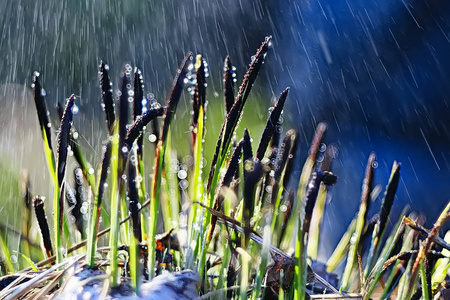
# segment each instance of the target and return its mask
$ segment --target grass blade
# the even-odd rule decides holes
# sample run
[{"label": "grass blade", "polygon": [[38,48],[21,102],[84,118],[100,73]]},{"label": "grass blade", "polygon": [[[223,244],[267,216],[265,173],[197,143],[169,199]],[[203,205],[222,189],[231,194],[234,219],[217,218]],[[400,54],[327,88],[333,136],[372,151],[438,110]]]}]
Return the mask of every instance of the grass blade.
[{"label": "grass blade", "polygon": [[276,128],[276,126],[279,120],[286,100],[290,88],[286,88],[281,94],[276,104],[271,112],[266,124],[266,126],[264,130],[258,147],[256,156],[260,161],[263,158],[270,140],[272,137]]},{"label": "grass blade", "polygon": [[[305,194],[307,187],[316,159],[319,149],[321,143],[326,130],[326,123],[319,123],[317,127],[310,147],[308,156],[302,170],[297,191],[297,199],[294,203],[294,207],[292,208],[292,212],[296,215],[300,212],[302,201],[305,197]],[[295,226],[297,226],[298,218],[290,218],[287,225],[286,230],[288,232],[295,232]],[[292,236],[284,236],[281,246],[286,249],[291,243]]]},{"label": "grass blade", "polygon": [[34,72],[33,78],[33,82],[32,86],[34,93],[34,98],[40,126],[43,136],[45,136],[44,140],[47,142],[46,145],[52,152],[51,131],[51,124],[48,117],[48,112],[45,101],[44,96],[45,98],[45,92],[40,83],[40,72]]},{"label": "grass blade", "polygon": [[174,80],[165,111],[163,123],[163,128],[157,146],[155,153],[154,170],[153,178],[151,188],[150,221],[150,225],[148,237],[149,252],[148,255],[148,268],[150,276],[150,279],[154,277],[155,263],[155,245],[154,238],[156,234],[156,229],[158,212],[160,199],[159,200],[159,195],[161,183],[162,170],[165,148],[165,142],[167,138],[170,123],[172,119],[182,93],[184,84],[184,79],[188,71],[189,66],[192,66],[192,53],[188,53],[185,57],[180,67]]},{"label": "grass blade", "polygon": [[55,236],[56,258],[56,263],[59,264],[62,260],[62,232],[63,218],[64,190],[64,180],[67,161],[68,150],[70,142],[70,134],[73,114],[72,111],[75,99],[73,94],[67,99],[58,134],[57,153],[57,173],[56,171],[57,185],[55,186],[54,203],[54,230]]},{"label": "grass blade", "polygon": [[[317,260],[318,256],[319,248],[320,236],[322,224],[323,219],[325,211],[325,207],[327,200],[327,187],[323,184],[321,184],[317,200],[316,202],[311,220],[311,225],[309,237],[308,242],[308,250],[307,248],[308,257],[313,261]],[[325,157],[322,163],[321,168],[322,171],[331,171],[331,163],[334,158],[335,154],[337,150],[334,146],[329,146],[325,153]]]},{"label": "grass blade", "polygon": [[38,221],[39,226],[45,250],[46,250],[46,256],[49,257],[53,256],[53,249],[51,240],[50,235],[50,230],[48,224],[47,219],[44,208],[44,202],[45,198],[44,197],[36,196],[33,200],[34,207],[37,221]]},{"label": "grass blade", "polygon": [[[134,83],[133,106],[133,120],[136,121],[138,117],[144,113],[148,108],[143,106],[143,101],[146,105],[147,100],[144,96],[144,85],[142,73],[140,69],[136,68],[134,70]],[[140,135],[137,140],[137,154],[140,160],[142,159],[143,143],[143,135]]]},{"label": "grass blade", "polygon": [[139,211],[139,183],[136,179],[137,167],[138,169],[137,160],[137,153],[134,147],[129,157],[128,170],[128,192],[127,196],[129,209],[132,222],[133,236],[130,240],[129,250],[130,252],[130,263],[131,281],[137,295],[140,295],[140,281],[142,272],[139,254],[139,245],[142,239],[141,225]]},{"label": "grass blade", "polygon": [[354,235],[354,242],[350,246],[347,261],[342,278],[341,287],[341,291],[348,291],[351,283],[350,278],[354,269],[356,265],[357,252],[360,246],[361,237],[367,220],[367,215],[370,203],[370,194],[372,190],[373,186],[373,181],[374,169],[373,165],[375,161],[375,154],[371,153],[368,160],[366,168],[365,176],[362,188],[361,201],[358,213]]},{"label": "grass blade", "polygon": [[235,69],[232,65],[230,57],[227,55],[224,62],[224,72],[223,87],[225,107],[225,112],[227,115],[230,111],[234,103],[235,99],[234,100],[235,88],[236,76]]},{"label": "grass blade", "polygon": [[[203,116],[205,116],[204,111],[206,103],[206,70],[206,63],[204,59],[203,59],[201,55],[197,55],[195,67],[196,71],[196,80],[192,102],[193,106],[193,115],[192,120],[191,127],[193,138],[193,145],[196,145],[196,140],[198,136],[198,122],[200,111],[201,109],[203,112]],[[200,139],[204,138],[200,135]]]},{"label": "grass blade", "polygon": [[97,235],[99,228],[99,219],[102,208],[103,197],[107,183],[108,170],[111,161],[112,143],[113,142],[109,141],[103,148],[103,155],[99,179],[97,187],[97,191],[91,213],[90,218],[89,234],[88,238],[86,262],[89,267],[93,268],[95,264],[95,256],[97,241]]},{"label": "grass blade", "polygon": [[393,165],[390,177],[382,203],[379,215],[380,216],[375,228],[374,233],[374,237],[370,247],[365,270],[364,278],[367,278],[369,271],[373,266],[373,259],[377,256],[379,249],[379,242],[383,239],[384,233],[386,227],[397,189],[400,177],[400,169],[401,165],[394,162]]},{"label": "grass blade", "polygon": [[305,213],[303,222],[299,222],[299,229],[297,239],[295,257],[296,261],[295,270],[295,280],[296,284],[295,297],[297,299],[305,299],[306,295],[307,274],[308,270],[307,261],[306,259],[307,255],[306,251],[309,231],[312,214],[318,194],[320,186],[322,182],[326,185],[336,184],[337,178],[333,173],[326,171],[325,172],[319,171],[313,173],[305,197]]},{"label": "grass blade", "polygon": [[112,135],[115,121],[114,101],[113,96],[113,90],[112,83],[109,76],[109,66],[105,62],[101,61],[99,67],[99,74],[100,84],[102,103],[102,107],[105,113],[107,126],[110,135]]}]

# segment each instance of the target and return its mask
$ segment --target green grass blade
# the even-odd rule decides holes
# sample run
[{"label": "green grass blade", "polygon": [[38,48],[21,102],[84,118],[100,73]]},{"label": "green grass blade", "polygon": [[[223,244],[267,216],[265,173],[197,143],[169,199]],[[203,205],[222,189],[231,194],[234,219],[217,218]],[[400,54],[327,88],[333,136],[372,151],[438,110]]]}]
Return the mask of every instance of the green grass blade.
[{"label": "green grass blade", "polygon": [[[316,129],[310,148],[308,156],[304,165],[303,166],[302,171],[299,182],[297,192],[297,199],[294,203],[294,207],[292,208],[293,216],[296,216],[300,211],[303,204],[302,202],[305,196],[307,185],[311,176],[316,159],[319,149],[321,143],[326,130],[326,123],[319,123]],[[298,219],[294,217],[289,219],[285,232],[289,232],[292,233],[296,231],[295,229],[297,224]],[[289,248],[291,241],[293,237],[290,235],[284,235],[282,239],[281,248]]]},{"label": "green grass blade", "polygon": [[118,273],[118,262],[117,264],[118,256],[119,232],[120,204],[119,181],[119,164],[120,148],[119,150],[118,126],[115,126],[113,134],[110,138],[111,146],[111,161],[110,165],[111,191],[111,210],[110,214],[111,218],[111,229],[109,239],[110,250],[109,255],[110,265],[109,272],[111,284],[112,287],[117,287],[119,283]]},{"label": "green grass blade", "polygon": [[374,170],[373,166],[375,159],[375,155],[372,153],[369,157],[366,169],[366,173],[363,185],[361,197],[361,202],[360,207],[358,213],[354,235],[354,241],[355,242],[351,243],[348,256],[347,261],[342,278],[340,290],[343,291],[347,291],[350,287],[351,282],[350,281],[352,273],[356,265],[357,252],[360,246],[360,242],[364,227],[366,223],[367,215],[368,210],[370,202],[370,195],[373,185],[373,176]]},{"label": "green grass blade", "polygon": [[112,152],[112,144],[110,139],[104,148],[102,163],[97,188],[97,192],[95,196],[95,201],[91,211],[90,220],[89,233],[87,247],[87,251],[86,262],[89,267],[94,267],[95,263],[95,256],[97,241],[97,235],[99,228],[99,221],[100,213],[102,209],[102,205],[105,188],[107,184],[108,169],[110,165]]},{"label": "green grass blade", "polygon": [[148,236],[148,269],[150,279],[154,277],[155,263],[155,243],[154,239],[156,234],[157,219],[160,201],[161,180],[162,176],[162,170],[164,163],[164,156],[166,144],[166,140],[169,132],[169,126],[174,114],[183,90],[184,80],[192,60],[192,53],[188,53],[185,57],[175,77],[171,92],[167,101],[167,105],[164,116],[163,127],[160,138],[156,147],[155,153],[154,170],[150,194],[151,194],[150,212],[150,216]]}]

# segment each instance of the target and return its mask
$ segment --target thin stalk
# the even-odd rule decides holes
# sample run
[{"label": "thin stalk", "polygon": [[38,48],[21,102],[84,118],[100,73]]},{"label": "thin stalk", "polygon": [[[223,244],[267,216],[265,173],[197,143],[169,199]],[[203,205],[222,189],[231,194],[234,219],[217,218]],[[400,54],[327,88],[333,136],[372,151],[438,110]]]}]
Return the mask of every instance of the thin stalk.
[{"label": "thin stalk", "polygon": [[368,209],[370,202],[370,194],[372,190],[373,186],[373,177],[374,169],[373,165],[375,160],[375,155],[373,152],[369,157],[366,168],[366,171],[362,189],[361,200],[356,223],[356,226],[353,238],[355,242],[351,243],[348,256],[347,261],[342,278],[341,286],[340,291],[348,291],[351,283],[350,278],[356,264],[357,252],[360,246],[360,242],[366,222]]},{"label": "thin stalk", "polygon": [[301,222],[299,217],[298,233],[297,236],[295,258],[296,262],[295,267],[295,281],[296,285],[295,296],[296,299],[305,299],[306,295],[307,273],[308,273],[307,256],[306,252],[307,248],[308,237],[313,210],[316,202],[320,186],[322,182],[326,185],[331,185],[335,183],[338,178],[330,172],[326,172],[319,171],[314,173],[313,173],[304,199],[305,205],[303,222]]},{"label": "thin stalk", "polygon": [[119,175],[118,168],[120,152],[119,146],[118,129],[116,125],[112,136],[110,136],[111,150],[111,166],[110,170],[111,182],[111,210],[110,214],[111,218],[111,232],[109,242],[110,250],[109,254],[110,266],[109,271],[110,277],[111,287],[117,287],[119,284],[119,280],[118,276],[119,272],[118,265],[118,245],[119,235],[120,227],[119,229],[120,206],[120,197],[118,185],[120,180]]},{"label": "thin stalk", "polygon": [[427,274],[426,270],[428,263],[426,257],[420,264],[419,270],[421,281],[422,295],[422,299],[426,300],[430,300],[431,298],[431,282],[428,282],[427,277],[428,277]]},{"label": "thin stalk", "polygon": [[178,71],[173,83],[171,92],[167,101],[167,105],[164,116],[163,127],[155,152],[154,171],[151,188],[150,221],[148,235],[148,263],[149,277],[151,280],[154,276],[155,264],[155,256],[156,252],[154,239],[156,234],[156,228],[160,197],[162,170],[164,163],[164,157],[166,140],[169,132],[169,126],[174,114],[183,90],[184,83],[184,79],[187,73],[192,60],[192,54],[188,53],[185,57]]},{"label": "thin stalk", "polygon": [[93,268],[95,264],[95,256],[97,241],[97,235],[99,228],[99,219],[102,206],[103,197],[105,188],[107,183],[106,182],[111,159],[112,145],[111,141],[108,142],[104,148],[103,156],[100,174],[99,180],[97,186],[97,192],[95,198],[95,200],[90,218],[89,234],[87,247],[87,251],[86,262],[89,267]]},{"label": "thin stalk", "polygon": [[[321,143],[326,130],[326,123],[319,123],[317,127],[310,147],[308,156],[302,170],[297,191],[297,199],[294,203],[294,207],[291,209],[294,215],[298,214],[303,204],[302,202],[305,196],[307,185],[311,176],[316,159],[319,149]],[[295,232],[295,228],[297,224],[298,220],[297,218],[290,218],[286,227],[285,232]],[[291,243],[292,237],[291,235],[284,235],[281,244],[282,248],[288,248]]]},{"label": "thin stalk", "polygon": [[136,181],[137,167],[137,153],[136,148],[133,147],[129,158],[128,169],[128,191],[127,195],[129,211],[132,221],[132,237],[129,239],[130,243],[129,252],[130,250],[130,269],[132,285],[137,295],[140,296],[140,290],[142,269],[140,265],[139,250],[139,245],[142,240],[142,236],[139,211],[139,182]]},{"label": "thin stalk", "polygon": [[68,149],[70,141],[70,133],[73,115],[72,110],[74,104],[75,96],[72,94],[67,100],[58,135],[57,154],[57,171],[56,176],[58,184],[55,186],[54,203],[54,230],[55,236],[56,258],[56,263],[61,263],[63,254],[62,241],[63,209],[64,187],[63,189],[64,183],[65,172],[67,161]]}]

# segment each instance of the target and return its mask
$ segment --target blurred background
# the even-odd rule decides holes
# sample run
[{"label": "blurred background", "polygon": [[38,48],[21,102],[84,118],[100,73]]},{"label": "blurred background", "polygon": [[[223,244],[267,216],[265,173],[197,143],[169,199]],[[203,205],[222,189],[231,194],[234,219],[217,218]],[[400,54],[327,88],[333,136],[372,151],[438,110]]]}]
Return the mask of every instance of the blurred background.
[{"label": "blurred background", "polygon": [[[265,122],[270,101],[287,86],[292,87],[284,114],[284,130],[295,128],[300,133],[299,162],[295,175],[299,174],[317,123],[323,121],[329,125],[324,143],[334,145],[340,150],[332,168],[339,177],[338,184],[333,188],[326,214],[325,230],[340,232],[324,237],[322,252],[327,255],[357,210],[365,166],[370,152],[376,151],[378,166],[374,182],[385,188],[394,159],[402,163],[401,180],[394,209],[398,213],[406,205],[427,215],[429,227],[449,198],[450,160],[450,2],[417,0],[388,1],[384,0],[305,0],[301,1],[279,0],[186,0],[182,1],[100,0],[5,0],[0,2],[0,163],[2,169],[0,221],[14,225],[21,203],[16,197],[18,190],[14,183],[23,168],[28,168],[34,192],[52,197],[52,190],[45,164],[41,138],[30,88],[33,71],[40,71],[54,127],[56,123],[55,103],[75,93],[79,112],[73,119],[82,136],[81,143],[94,167],[99,163],[101,144],[107,135],[100,103],[98,67],[100,59],[109,63],[114,85],[124,62],[142,68],[147,92],[152,92],[160,103],[164,101],[178,65],[187,51],[203,54],[209,63],[207,141],[215,142],[223,119],[222,80],[223,59],[228,54],[236,68],[240,84],[252,56],[266,35],[273,35],[273,44],[251,97],[237,135],[247,126],[255,140],[259,140]],[[180,152],[187,152],[190,109],[187,92],[176,116],[182,121],[173,131],[180,141]],[[207,161],[213,156],[210,149],[204,154]],[[382,195],[375,201],[380,204]]]}]

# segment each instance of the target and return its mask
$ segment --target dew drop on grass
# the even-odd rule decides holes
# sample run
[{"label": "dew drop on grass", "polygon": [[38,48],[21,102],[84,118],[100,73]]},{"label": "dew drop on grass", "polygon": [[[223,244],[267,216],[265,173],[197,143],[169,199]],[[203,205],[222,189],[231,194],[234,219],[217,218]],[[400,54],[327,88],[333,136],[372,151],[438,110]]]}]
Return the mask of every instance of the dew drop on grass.
[{"label": "dew drop on grass", "polygon": [[375,170],[377,168],[379,164],[377,163],[379,162],[375,161],[372,163],[372,166]]},{"label": "dew drop on grass", "polygon": [[153,143],[156,142],[157,138],[156,135],[152,134],[150,134],[149,137],[149,141]]},{"label": "dew drop on grass", "polygon": [[189,185],[188,181],[184,179],[185,180],[181,180],[179,184],[180,188],[184,190],[189,186]]},{"label": "dew drop on grass", "polygon": [[73,106],[71,110],[73,115],[77,115],[79,112],[79,107],[75,104],[73,104]]},{"label": "dew drop on grass", "polygon": [[18,259],[16,255],[11,255],[10,257],[10,261],[15,264],[16,263],[18,262]]},{"label": "dew drop on grass", "polygon": [[350,244],[354,244],[356,241],[356,235],[357,234],[353,233],[351,239],[350,240]]},{"label": "dew drop on grass", "polygon": [[182,180],[186,178],[187,177],[187,173],[186,171],[182,169],[183,170],[178,171],[178,178]]},{"label": "dew drop on grass", "polygon": [[93,168],[89,168],[88,172],[90,175],[94,174],[94,169]]},{"label": "dew drop on grass", "polygon": [[68,220],[69,218],[69,223],[72,224],[76,223],[74,222],[76,221],[74,216],[73,215],[69,215]]}]

